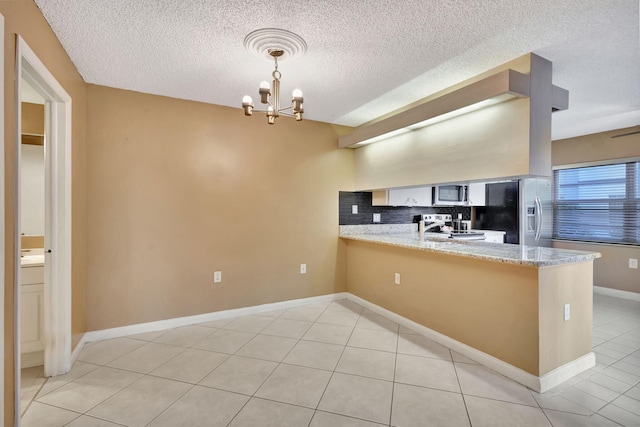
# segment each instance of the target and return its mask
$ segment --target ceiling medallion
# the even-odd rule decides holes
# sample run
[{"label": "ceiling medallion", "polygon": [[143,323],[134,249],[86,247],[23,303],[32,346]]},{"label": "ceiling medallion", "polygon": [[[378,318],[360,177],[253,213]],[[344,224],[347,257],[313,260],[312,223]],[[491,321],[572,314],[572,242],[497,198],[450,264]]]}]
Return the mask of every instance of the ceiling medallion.
[{"label": "ceiling medallion", "polygon": [[[302,56],[306,51],[307,45],[300,36],[285,30],[269,28],[254,31],[245,37],[244,44],[245,48],[260,58],[267,58],[274,61],[275,68],[272,74],[273,79],[271,87],[267,81],[260,82],[259,92],[261,103],[267,105],[266,110],[255,110],[261,112],[266,112],[268,124],[274,124],[276,118],[281,115],[293,117],[298,121],[302,120],[303,109],[301,104],[305,101],[299,88],[293,91],[291,105],[283,108],[280,107],[280,82],[281,74],[278,70],[278,62],[292,59]],[[254,110],[252,98],[247,95],[242,98],[242,104],[245,116],[251,116]]]},{"label": "ceiling medallion", "polygon": [[300,36],[287,30],[272,28],[265,28],[256,30],[248,34],[244,40],[244,45],[247,50],[260,58],[266,59],[270,61],[273,59],[270,50],[278,49],[283,51],[283,55],[278,58],[281,62],[297,58],[303,56],[307,49],[307,44]]}]

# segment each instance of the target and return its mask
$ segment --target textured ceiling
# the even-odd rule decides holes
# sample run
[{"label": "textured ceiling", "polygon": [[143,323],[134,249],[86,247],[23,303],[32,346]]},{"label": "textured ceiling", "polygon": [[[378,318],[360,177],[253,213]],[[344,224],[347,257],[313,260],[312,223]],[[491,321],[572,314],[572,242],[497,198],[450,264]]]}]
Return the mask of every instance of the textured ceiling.
[{"label": "textured ceiling", "polygon": [[499,1],[473,0],[322,0],[293,1],[211,0],[35,0],[84,79],[89,83],[240,108],[242,96],[248,94],[256,100],[259,81],[270,80],[273,64],[247,51],[242,44],[247,33],[267,27],[289,30],[303,37],[308,46],[305,56],[280,64],[283,97],[287,99],[293,88],[304,90],[306,119],[357,126],[531,51],[554,62],[554,84],[570,90],[570,109],[553,114],[553,138],[557,139],[640,124],[640,44],[638,0],[533,0]]}]

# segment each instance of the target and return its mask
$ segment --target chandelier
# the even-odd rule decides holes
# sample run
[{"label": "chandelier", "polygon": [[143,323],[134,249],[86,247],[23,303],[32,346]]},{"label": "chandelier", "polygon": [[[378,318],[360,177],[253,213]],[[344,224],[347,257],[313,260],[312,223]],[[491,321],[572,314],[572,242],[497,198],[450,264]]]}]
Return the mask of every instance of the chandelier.
[{"label": "chandelier", "polygon": [[[280,82],[281,74],[278,68],[278,58],[284,54],[284,50],[280,49],[269,49],[268,53],[274,60],[275,64],[275,68],[272,74],[273,79],[271,87],[267,81],[262,81],[259,88],[260,102],[268,105],[267,110],[255,110],[259,112],[266,112],[268,123],[275,124],[275,119],[281,115],[291,117],[295,117],[296,121],[301,121],[303,112],[302,104],[304,100],[302,93],[299,89],[295,89],[292,94],[292,104],[282,108],[280,106]],[[247,95],[243,97],[242,104],[245,116],[251,116],[254,109],[252,98]]]}]

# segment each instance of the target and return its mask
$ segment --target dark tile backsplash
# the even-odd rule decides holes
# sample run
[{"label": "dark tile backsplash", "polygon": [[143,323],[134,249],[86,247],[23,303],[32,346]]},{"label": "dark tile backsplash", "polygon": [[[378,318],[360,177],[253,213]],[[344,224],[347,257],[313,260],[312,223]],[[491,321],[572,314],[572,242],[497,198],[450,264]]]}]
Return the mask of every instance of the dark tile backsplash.
[{"label": "dark tile backsplash", "polygon": [[[449,207],[404,207],[382,206],[372,206],[372,192],[339,192],[339,225],[350,225],[373,224],[373,213],[381,213],[381,219],[380,224],[398,224],[413,223],[416,216],[422,214],[430,213],[451,214],[453,218],[457,218],[458,212],[463,215],[462,220],[471,220],[471,208],[459,206]],[[352,214],[352,205],[358,205],[358,214]]]}]

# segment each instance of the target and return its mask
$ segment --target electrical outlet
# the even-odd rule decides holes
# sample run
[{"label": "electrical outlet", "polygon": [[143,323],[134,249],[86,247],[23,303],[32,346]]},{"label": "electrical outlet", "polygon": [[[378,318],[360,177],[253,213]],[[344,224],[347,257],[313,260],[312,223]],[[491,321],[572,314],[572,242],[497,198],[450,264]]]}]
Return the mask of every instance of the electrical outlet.
[{"label": "electrical outlet", "polygon": [[564,307],[564,320],[566,321],[570,319],[570,304],[565,304]]},{"label": "electrical outlet", "polygon": [[352,205],[352,214],[358,214],[358,205]]},{"label": "electrical outlet", "polygon": [[399,285],[400,283],[400,273],[395,273],[395,277],[394,281],[396,285]]},{"label": "electrical outlet", "polygon": [[629,261],[629,268],[634,269],[638,269],[638,259],[630,258]]},{"label": "electrical outlet", "polygon": [[374,223],[378,223],[381,222],[381,214],[379,213],[374,213],[373,216],[373,221]]},{"label": "electrical outlet", "polygon": [[222,280],[222,272],[220,271],[215,271],[214,274],[214,283],[220,283]]},{"label": "electrical outlet", "polygon": [[306,274],[306,264],[300,264],[300,274]]}]

